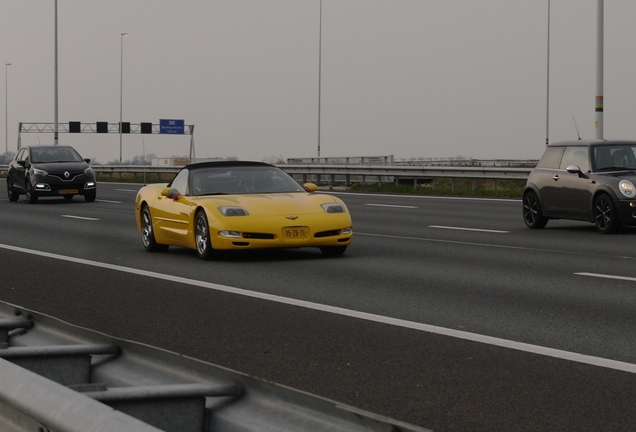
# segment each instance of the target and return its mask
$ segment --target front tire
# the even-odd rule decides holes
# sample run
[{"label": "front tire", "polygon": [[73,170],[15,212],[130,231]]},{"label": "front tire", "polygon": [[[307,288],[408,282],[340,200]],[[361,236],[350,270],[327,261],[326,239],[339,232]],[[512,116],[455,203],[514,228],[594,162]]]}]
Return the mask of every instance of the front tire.
[{"label": "front tire", "polygon": [[598,231],[604,234],[610,234],[619,230],[621,226],[615,206],[611,197],[606,194],[601,194],[595,199],[593,209],[594,222]]},{"label": "front tire", "polygon": [[85,201],[88,202],[94,202],[96,198],[96,190],[89,190],[91,191],[86,191],[84,194]]},{"label": "front tire", "polygon": [[7,192],[9,201],[16,202],[19,198],[19,193],[15,190],[12,182],[8,179],[7,180]]},{"label": "front tire", "polygon": [[27,178],[25,181],[26,197],[26,199],[29,204],[33,204],[37,203],[38,200],[38,196],[32,185],[30,181],[31,180]]},{"label": "front tire", "polygon": [[213,258],[215,254],[211,244],[210,233],[208,221],[205,211],[201,210],[196,214],[195,229],[195,239],[196,249],[199,257],[204,260],[209,260]]},{"label": "front tire", "polygon": [[548,221],[548,218],[544,217],[538,197],[534,191],[528,191],[523,198],[523,218],[527,227],[531,229],[540,229],[545,227]]},{"label": "front tire", "polygon": [[157,243],[154,236],[154,230],[151,215],[148,206],[144,205],[142,209],[141,216],[141,232],[142,242],[146,251],[151,252],[159,252],[167,250],[169,246]]}]

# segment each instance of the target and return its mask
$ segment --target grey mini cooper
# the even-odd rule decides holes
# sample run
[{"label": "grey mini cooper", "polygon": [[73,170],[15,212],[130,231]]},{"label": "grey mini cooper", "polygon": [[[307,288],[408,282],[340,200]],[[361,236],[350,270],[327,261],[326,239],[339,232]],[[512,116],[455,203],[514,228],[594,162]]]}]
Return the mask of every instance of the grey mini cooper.
[{"label": "grey mini cooper", "polygon": [[526,225],[533,229],[544,228],[550,219],[564,219],[585,221],[595,223],[597,230],[602,233],[612,233],[617,231],[624,225],[636,225],[636,141],[613,141],[596,139],[554,143],[549,145],[535,168],[530,174],[523,195],[523,218]]}]

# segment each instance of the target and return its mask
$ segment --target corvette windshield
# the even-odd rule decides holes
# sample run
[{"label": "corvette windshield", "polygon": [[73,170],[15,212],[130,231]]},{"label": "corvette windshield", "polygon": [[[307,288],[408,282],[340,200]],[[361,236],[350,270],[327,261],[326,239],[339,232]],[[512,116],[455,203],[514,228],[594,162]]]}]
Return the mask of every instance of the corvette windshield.
[{"label": "corvette windshield", "polygon": [[235,167],[207,167],[195,169],[190,172],[191,178],[191,187],[192,195],[198,196],[207,195],[238,194],[288,193],[293,192],[304,192],[303,188],[291,177],[283,171],[275,167],[259,166],[239,166]]},{"label": "corvette windshield", "polygon": [[631,170],[636,170],[636,146],[628,145],[618,145],[616,146],[599,146],[593,147],[593,155],[595,167],[595,171],[608,171]]}]

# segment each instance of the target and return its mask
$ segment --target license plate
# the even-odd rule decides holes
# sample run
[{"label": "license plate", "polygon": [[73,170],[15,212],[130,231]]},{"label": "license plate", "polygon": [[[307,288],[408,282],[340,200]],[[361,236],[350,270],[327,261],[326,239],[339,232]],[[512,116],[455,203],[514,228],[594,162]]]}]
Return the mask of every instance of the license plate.
[{"label": "license plate", "polygon": [[66,194],[78,194],[78,189],[61,189],[63,190],[59,190],[58,193],[63,195]]},{"label": "license plate", "polygon": [[302,239],[308,237],[310,231],[308,227],[287,227],[283,229],[283,237],[287,239]]}]

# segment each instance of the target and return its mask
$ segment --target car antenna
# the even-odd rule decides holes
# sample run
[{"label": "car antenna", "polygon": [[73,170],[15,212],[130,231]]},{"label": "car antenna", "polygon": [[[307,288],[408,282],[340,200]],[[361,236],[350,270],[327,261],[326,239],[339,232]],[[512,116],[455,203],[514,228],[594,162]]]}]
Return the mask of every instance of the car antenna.
[{"label": "car antenna", "polygon": [[578,140],[581,140],[581,136],[580,136],[576,122],[574,117],[573,115],[573,120],[577,134],[578,138]]}]

